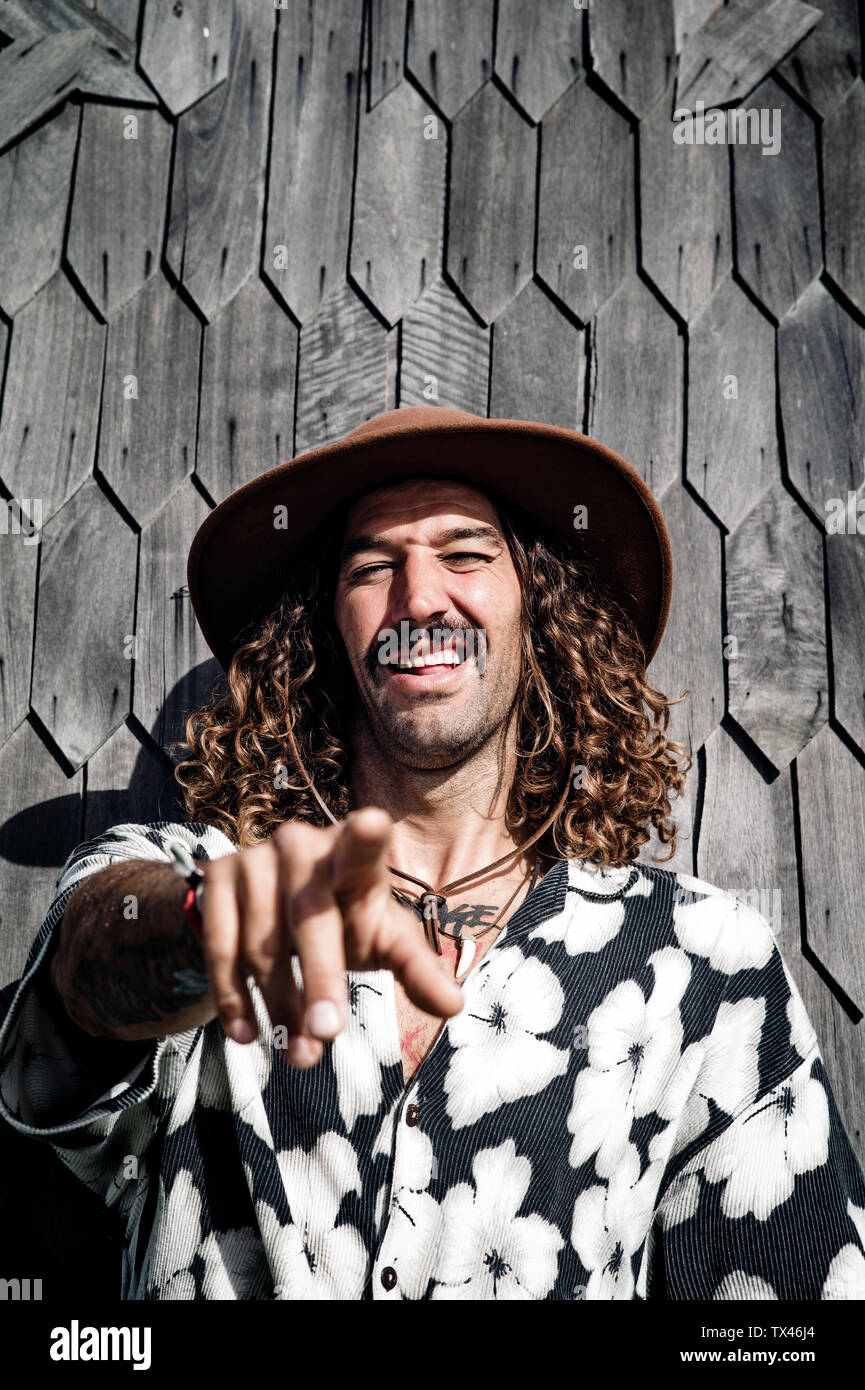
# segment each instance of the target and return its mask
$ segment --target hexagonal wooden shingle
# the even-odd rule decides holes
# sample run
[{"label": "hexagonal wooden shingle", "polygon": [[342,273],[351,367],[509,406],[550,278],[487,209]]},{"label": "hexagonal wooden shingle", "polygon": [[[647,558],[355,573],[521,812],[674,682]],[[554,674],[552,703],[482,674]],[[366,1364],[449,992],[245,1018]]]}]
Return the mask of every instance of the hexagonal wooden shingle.
[{"label": "hexagonal wooden shingle", "polygon": [[500,79],[531,118],[538,122],[574,80],[582,66],[582,12],[572,5],[543,3],[527,6],[523,0],[498,0],[495,70]]},{"label": "hexagonal wooden shingle", "polygon": [[675,323],[641,279],[632,274],[603,306],[595,322],[589,371],[588,432],[625,457],[658,495],[680,475],[682,412],[683,344]]},{"label": "hexagonal wooden shingle", "polygon": [[640,190],[642,217],[642,265],[661,292],[686,321],[691,319],[731,268],[731,240],[728,149],[723,145],[677,143],[673,136],[678,124],[672,120],[671,91],[666,92],[643,120],[640,131]]},{"label": "hexagonal wooden shingle", "polygon": [[775,154],[764,154],[764,145],[743,143],[733,148],[737,251],[737,266],[746,284],[776,319],[781,320],[820,270],[822,262],[815,126],[811,117],[772,80],[763,81],[743,105],[746,110],[772,113],[769,134],[774,128],[781,141]]},{"label": "hexagonal wooden shingle", "polygon": [[14,496],[41,499],[44,521],[53,516],[90,473],[96,441],[101,378],[106,331],[83,302],[62,270],[17,315],[14,324],[0,425],[0,477]]},{"label": "hexagonal wooden shingle", "polygon": [[775,348],[773,327],[729,276],[719,286],[692,322],[689,340],[687,476],[691,484],[729,531],[735,529],[763,492],[778,476],[779,461],[775,424]]},{"label": "hexagonal wooden shingle", "polygon": [[452,290],[439,279],[431,285],[407,313],[403,322],[400,382],[400,405],[437,405],[466,410],[479,415],[486,415],[489,368],[490,330],[479,325]]},{"label": "hexagonal wooden shingle", "polygon": [[[226,79],[235,5],[227,6],[216,0],[183,0],[180,4],[146,5],[139,55],[141,69],[173,115],[178,115]],[[250,0],[235,0],[235,4],[248,4]]]},{"label": "hexagonal wooden shingle", "polygon": [[344,284],[323,302],[315,316],[303,328],[300,336],[296,410],[295,455],[332,441],[386,408],[387,376],[387,333],[350,287]]},{"label": "hexagonal wooden shingle", "polygon": [[134,642],[133,622],[137,541],[134,533],[91,478],[47,524],[43,535],[33,667],[32,707],[73,768],[79,768],[128,715]]},{"label": "hexagonal wooden shingle", "polygon": [[178,119],[171,196],[171,211],[165,258],[203,315],[211,321],[258,267],[267,159],[275,10],[246,1],[236,7],[237,22],[233,31],[228,78]]},{"label": "hexagonal wooden shingle", "polygon": [[353,279],[390,324],[395,323],[439,273],[443,226],[447,133],[439,119],[411,86],[403,81],[362,118],[359,132],[350,269]]},{"label": "hexagonal wooden shingle", "polygon": [[496,318],[532,275],[537,134],[492,83],[487,83],[455,119],[453,135],[447,264],[448,272],[481,317],[488,322]]},{"label": "hexagonal wooden shingle", "polygon": [[340,0],[316,0],[315,6],[293,4],[280,14],[272,116],[266,232],[262,273],[300,322],[308,321],[325,298],[341,284],[345,274],[348,249],[363,11],[360,5],[348,15]]},{"label": "hexagonal wooden shingle", "polygon": [[121,310],[109,327],[103,394],[103,406],[98,465],[113,490],[139,524],[144,526],[193,469],[201,328],[193,313],[160,275],[155,277]]},{"label": "hexagonal wooden shingle", "polygon": [[0,204],[3,226],[3,253],[0,259],[0,307],[10,316],[16,314],[52,277],[59,266],[67,208],[68,189],[74,160],[80,110],[70,103],[49,122],[21,141],[0,158]]},{"label": "hexagonal wooden shingle", "polygon": [[216,502],[253,477],[291,457],[294,425],[294,397],[298,332],[288,314],[257,276],[253,276],[204,331],[196,475]]},{"label": "hexagonal wooden shingle", "polygon": [[470,6],[462,0],[426,0],[421,4],[414,3],[409,10],[407,49],[407,69],[446,117],[453,118],[487,80],[492,70],[493,0],[473,0]]},{"label": "hexagonal wooden shingle", "polygon": [[782,322],[778,331],[778,366],[781,407],[790,478],[812,510],[819,525],[824,527],[833,497],[846,498],[847,489],[857,489],[863,480],[863,456],[865,452],[865,333],[816,279]]},{"label": "hexagonal wooden shingle", "polygon": [[634,229],[634,144],[630,126],[599,94],[581,79],[574,83],[548,114],[543,121],[539,194],[537,262],[539,276],[583,322],[587,322],[635,268]]},{"label": "hexagonal wooden shingle", "polygon": [[88,294],[105,317],[110,319],[159,269],[165,220],[172,141],[172,128],[157,110],[130,112],[121,107],[86,104],[82,111],[82,127],[72,199],[67,253],[69,261]]},{"label": "hexagonal wooden shingle", "polygon": [[[778,480],[766,491],[736,531],[728,538],[726,575],[727,635],[736,640],[729,650],[729,712],[773,764],[781,770],[793,760],[829,718],[823,592],[823,556],[819,532]],[[784,690],[783,718],[779,718],[778,692]]]}]

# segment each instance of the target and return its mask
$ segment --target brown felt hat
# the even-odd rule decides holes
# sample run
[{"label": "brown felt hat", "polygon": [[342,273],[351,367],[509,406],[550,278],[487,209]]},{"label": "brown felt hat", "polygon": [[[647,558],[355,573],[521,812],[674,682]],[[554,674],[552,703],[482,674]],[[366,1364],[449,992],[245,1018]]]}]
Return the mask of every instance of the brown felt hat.
[{"label": "brown felt hat", "polygon": [[[341,439],[305,453],[258,476],[225,498],[207,517],[194,537],[188,559],[188,586],[193,608],[208,645],[226,670],[243,629],[277,602],[296,547],[342,502],[375,486],[416,476],[453,478],[518,503],[544,533],[573,543],[593,561],[598,574],[633,617],[645,647],[648,665],[657,649],[668,618],[672,589],[672,556],[669,535],[657,501],[633,466],[597,441],[565,428],[527,421],[484,418],[456,409],[425,406],[394,409],[374,416]],[[575,529],[575,507],[586,507],[585,529]],[[273,509],[284,506],[277,528]]]}]

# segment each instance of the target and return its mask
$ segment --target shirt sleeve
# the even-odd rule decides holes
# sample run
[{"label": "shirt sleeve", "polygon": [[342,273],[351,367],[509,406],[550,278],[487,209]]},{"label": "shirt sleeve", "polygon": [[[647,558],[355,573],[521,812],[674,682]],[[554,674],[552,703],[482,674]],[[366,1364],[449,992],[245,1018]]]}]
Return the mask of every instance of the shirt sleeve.
[{"label": "shirt sleeve", "polygon": [[677,1140],[659,1192],[638,1287],[646,1298],[685,1300],[865,1300],[865,1176],[840,1117],[813,1026],[768,923],[758,917],[753,930],[765,933],[765,964],[730,973],[710,1034],[698,1045],[701,1061],[688,1101],[679,1120]]},{"label": "shirt sleeve", "polygon": [[72,1173],[111,1207],[130,1186],[125,1180],[142,1160],[161,1119],[172,1104],[202,1029],[197,1029],[137,1043],[91,1038],[73,1025],[50,989],[49,964],[58,943],[60,921],[72,894],[85,877],[115,863],[139,859],[172,861],[168,843],[178,838],[196,859],[212,859],[235,850],[229,839],[215,828],[198,824],[121,824],[75,848],[60,871],[53,899],[30,950],[10,1006],[0,1025],[0,1118],[24,1136],[49,1143]]}]

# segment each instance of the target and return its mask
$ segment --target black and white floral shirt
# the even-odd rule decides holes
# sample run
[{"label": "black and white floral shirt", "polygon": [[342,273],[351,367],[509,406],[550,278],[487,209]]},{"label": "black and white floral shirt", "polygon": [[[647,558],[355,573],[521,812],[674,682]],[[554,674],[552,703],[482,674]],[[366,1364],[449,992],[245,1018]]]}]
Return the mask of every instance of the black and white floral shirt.
[{"label": "black and white floral shirt", "polygon": [[127,1299],[520,1299],[865,1299],[865,1178],[838,1115],[813,1028],[767,922],[752,908],[709,883],[651,865],[600,871],[582,861],[560,861],[550,870],[464,983],[464,1011],[449,1021],[409,1085],[404,1085],[393,979],[389,972],[350,973],[350,1021],[312,1071],[291,1070],[273,1046],[270,1022],[256,994],[262,1037],[246,1047],[227,1041],[218,1022],[153,1042],[146,1059],[93,1103],[77,1104],[81,1078],[44,985],[52,938],[70,894],[84,876],[115,862],[137,858],[170,859],[166,844],[177,837],[202,859],[236,851],[214,827],[162,823],[119,826],[77,848],[65,865],[0,1036],[0,1114],[20,1132],[49,1142],[74,1175],[121,1216],[126,1233],[120,1293]]}]

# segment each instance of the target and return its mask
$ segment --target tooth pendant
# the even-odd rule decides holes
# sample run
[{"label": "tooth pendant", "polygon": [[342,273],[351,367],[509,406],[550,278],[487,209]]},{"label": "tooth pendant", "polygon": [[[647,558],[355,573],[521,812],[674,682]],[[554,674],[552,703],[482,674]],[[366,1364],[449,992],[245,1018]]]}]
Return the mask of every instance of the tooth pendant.
[{"label": "tooth pendant", "polygon": [[457,968],[456,977],[458,979],[469,970],[473,961],[475,955],[476,949],[475,941],[470,938],[465,938],[461,937],[459,943],[460,950]]}]

